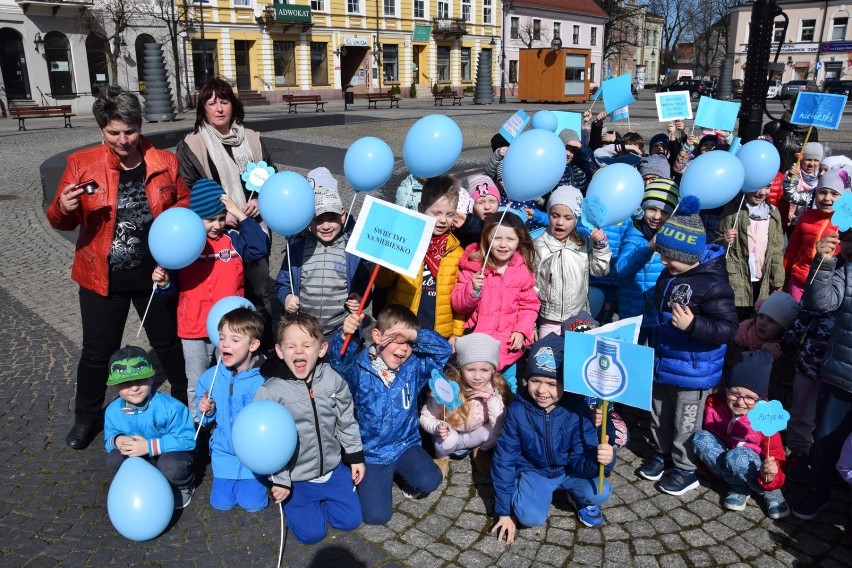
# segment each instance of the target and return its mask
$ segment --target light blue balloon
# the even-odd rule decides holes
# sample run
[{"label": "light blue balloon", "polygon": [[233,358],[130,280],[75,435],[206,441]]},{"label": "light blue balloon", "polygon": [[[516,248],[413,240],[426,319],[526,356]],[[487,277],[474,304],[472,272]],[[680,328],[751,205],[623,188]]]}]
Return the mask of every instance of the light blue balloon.
[{"label": "light blue balloon", "polygon": [[598,288],[594,287],[588,287],[588,298],[590,309],[590,314],[597,319],[603,307],[605,299],[604,292]]},{"label": "light blue balloon", "polygon": [[251,403],[243,408],[234,420],[232,426],[232,441],[237,457],[249,470],[260,475],[269,475],[281,471],[287,465],[294,453],[298,439],[295,421],[284,406],[271,400],[259,400]]},{"label": "light blue balloon", "polygon": [[680,187],[680,199],[692,195],[700,199],[702,209],[711,209],[723,206],[737,195],[743,186],[745,175],[743,164],[738,157],[745,149],[745,145],[736,156],[724,151],[709,151],[690,162],[682,177]]},{"label": "light blue balloon", "polygon": [[314,191],[309,182],[303,177],[293,171],[283,171],[274,174],[267,179],[258,195],[258,204],[262,218],[274,231],[285,236],[291,236],[297,234],[306,228],[314,217],[315,205],[315,198]]},{"label": "light blue balloon", "polygon": [[107,505],[108,515],[115,529],[126,538],[136,541],[147,541],[159,536],[167,527],[174,513],[175,499],[170,483],[157,468],[141,457],[129,457],[122,464],[110,485]]},{"label": "light blue balloon", "polygon": [[599,226],[607,226],[619,223],[629,218],[640,207],[644,191],[644,183],[641,175],[635,167],[622,163],[614,163],[601,168],[593,175],[588,187],[586,198],[596,197],[606,208],[605,221]]},{"label": "light blue balloon", "polygon": [[385,184],[393,173],[394,163],[393,152],[386,142],[376,137],[364,137],[354,142],[347,150],[344,161],[344,172],[345,176],[355,191],[362,192],[375,190]]},{"label": "light blue balloon", "polygon": [[172,207],[160,214],[152,223],[148,237],[148,245],[151,253],[158,265],[164,268],[174,270],[184,268],[197,260],[205,245],[207,236],[203,222],[197,214],[188,208],[180,207]]},{"label": "light blue balloon", "polygon": [[755,191],[770,184],[779,172],[781,162],[779,153],[773,144],[765,140],[752,140],[741,147],[736,155],[737,159],[742,163],[744,171],[744,179],[742,189],[745,192]]},{"label": "light blue balloon", "polygon": [[553,189],[560,180],[566,167],[566,153],[565,146],[561,140],[554,132],[541,129],[534,129],[523,132],[510,145],[503,160],[503,174],[504,188],[510,199],[517,201],[526,201],[536,198]]},{"label": "light blue balloon", "polygon": [[226,314],[238,308],[244,307],[255,311],[255,306],[245,298],[240,296],[228,296],[219,300],[213,305],[208,313],[206,321],[206,328],[209,339],[214,347],[218,347],[219,337],[219,331],[218,329],[221,318]]},{"label": "light blue balloon", "polygon": [[558,120],[556,115],[552,112],[548,110],[542,110],[535,113],[531,122],[532,128],[537,129],[541,129],[554,132],[558,126]]},{"label": "light blue balloon", "polygon": [[438,176],[450,170],[459,158],[462,149],[463,139],[461,131],[456,123],[450,118],[444,115],[432,114],[424,117],[417,121],[408,131],[405,138],[403,148],[403,157],[407,168],[417,178],[428,178]]}]

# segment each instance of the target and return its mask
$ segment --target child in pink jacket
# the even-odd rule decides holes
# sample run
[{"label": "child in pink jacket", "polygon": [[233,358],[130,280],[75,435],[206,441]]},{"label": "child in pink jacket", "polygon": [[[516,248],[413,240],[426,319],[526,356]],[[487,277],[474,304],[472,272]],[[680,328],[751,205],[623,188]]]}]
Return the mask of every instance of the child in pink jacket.
[{"label": "child in pink jacket", "polygon": [[521,219],[515,214],[498,212],[491,215],[485,219],[480,243],[468,246],[459,262],[458,282],[451,295],[452,308],[461,313],[469,314],[464,329],[487,334],[500,341],[499,369],[514,394],[517,385],[515,364],[522,355],[524,347],[531,345],[540,302],[535,286],[535,251],[533,242]]}]

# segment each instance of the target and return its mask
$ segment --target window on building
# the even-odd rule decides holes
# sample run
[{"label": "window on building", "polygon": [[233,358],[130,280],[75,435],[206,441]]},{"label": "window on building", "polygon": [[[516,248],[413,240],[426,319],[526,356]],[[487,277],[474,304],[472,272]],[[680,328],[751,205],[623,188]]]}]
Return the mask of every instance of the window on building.
[{"label": "window on building", "polygon": [[208,79],[219,75],[217,54],[218,52],[216,40],[192,40],[192,57],[194,73],[194,82],[197,89]]},{"label": "window on building", "polygon": [[509,72],[508,81],[511,83],[518,83],[518,60],[509,60]]},{"label": "window on building", "polygon": [[532,34],[533,36],[533,40],[539,40],[541,37],[541,20],[537,19],[533,19],[533,30]]},{"label": "window on building", "polygon": [[384,14],[386,16],[396,16],[396,0],[383,0]]},{"label": "window on building", "polygon": [[321,86],[329,84],[328,64],[327,55],[327,43],[317,42],[311,42],[310,46],[311,60],[311,76],[312,86]]},{"label": "window on building", "polygon": [[296,78],[295,43],[292,41],[273,41],[274,63],[275,86],[296,86]]},{"label": "window on building", "polygon": [[471,0],[462,0],[462,20],[466,22],[471,22],[472,12],[471,4]]},{"label": "window on building", "polygon": [[596,46],[597,44],[597,31],[598,31],[597,27],[591,27],[590,32],[590,45],[592,46]]},{"label": "window on building", "polygon": [[347,0],[347,13],[352,14],[356,14],[360,13],[360,0]]},{"label": "window on building", "polygon": [[233,0],[234,6],[237,7],[251,7],[251,0]]},{"label": "window on building", "polygon": [[848,17],[843,17],[841,18],[835,18],[832,20],[832,24],[831,41],[841,41],[846,39],[846,33],[848,22]]},{"label": "window on building", "polygon": [[311,5],[312,11],[325,12],[325,0],[311,0]]},{"label": "window on building", "polygon": [[590,63],[589,72],[589,81],[594,83],[595,79],[595,73],[596,69],[594,61]]},{"label": "window on building", "polygon": [[773,42],[776,43],[782,42],[784,39],[783,35],[784,21],[774,21],[773,26]]},{"label": "window on building", "polygon": [[72,61],[69,43],[65,35],[59,32],[50,32],[44,38],[44,46],[50,85],[52,95],[67,95],[75,93],[74,87]]},{"label": "window on building", "polygon": [[449,18],[450,16],[449,2],[445,0],[438,0],[438,18]]},{"label": "window on building", "polygon": [[413,4],[414,12],[414,18],[425,18],[425,0],[414,0],[414,6]]},{"label": "window on building", "polygon": [[800,41],[805,42],[809,42],[814,41],[814,36],[816,24],[816,19],[809,19],[807,20],[802,20],[801,29],[801,36]]},{"label": "window on building", "polygon": [[561,38],[561,23],[557,22],[553,22],[552,27],[553,25],[553,39],[560,38]]},{"label": "window on building", "polygon": [[471,48],[467,47],[462,47],[460,50],[461,80],[464,81],[471,81]]},{"label": "window on building", "polygon": [[510,26],[510,39],[519,39],[519,17],[511,17]]},{"label": "window on building", "polygon": [[574,45],[578,45],[580,42],[580,26],[578,25],[573,25],[572,41]]},{"label": "window on building", "polygon": [[437,51],[437,80],[440,82],[450,82],[450,47],[444,46],[438,46]]},{"label": "window on building", "polygon": [[483,24],[491,24],[493,16],[493,0],[483,0]]},{"label": "window on building", "polygon": [[[106,39],[101,36],[91,32],[86,39],[86,52],[89,70],[89,76],[92,93],[97,93],[100,88],[109,84],[107,59],[106,58]],[[140,72],[139,79],[143,78]]]},{"label": "window on building", "polygon": [[388,44],[382,46],[382,53],[383,59],[382,64],[384,81],[394,83],[399,81],[399,68],[398,45],[386,45]]}]

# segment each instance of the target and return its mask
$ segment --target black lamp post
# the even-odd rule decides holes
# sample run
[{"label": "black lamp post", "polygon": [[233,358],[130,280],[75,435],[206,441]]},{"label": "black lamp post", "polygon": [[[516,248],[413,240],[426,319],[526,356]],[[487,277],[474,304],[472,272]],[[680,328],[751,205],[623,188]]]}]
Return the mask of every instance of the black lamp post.
[{"label": "black lamp post", "polygon": [[506,63],[506,57],[505,44],[506,36],[505,32],[506,28],[506,13],[512,9],[512,2],[510,1],[504,1],[502,14],[503,24],[501,32],[501,51],[500,64],[501,76],[499,102],[501,104],[506,104],[506,99],[505,93],[506,83],[505,71]]},{"label": "black lamp post", "polygon": [[204,21],[203,8],[204,0],[197,0],[199,5],[199,15],[201,42],[201,51],[203,72],[202,75],[203,82],[206,82],[208,78],[208,72],[206,62],[206,44],[204,26]]}]

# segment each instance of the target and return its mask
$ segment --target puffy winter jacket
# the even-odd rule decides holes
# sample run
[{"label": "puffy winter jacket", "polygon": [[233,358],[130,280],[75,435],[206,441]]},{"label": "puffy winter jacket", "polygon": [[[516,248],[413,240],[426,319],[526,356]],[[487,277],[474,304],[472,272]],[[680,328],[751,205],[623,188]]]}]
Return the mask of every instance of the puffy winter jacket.
[{"label": "puffy winter jacket", "polygon": [[104,419],[104,433],[105,447],[107,452],[117,449],[115,442],[116,437],[122,435],[130,436],[137,435],[146,438],[148,442],[148,455],[153,457],[169,452],[182,451],[187,452],[195,450],[193,421],[188,408],[182,403],[168,395],[155,391],[148,399],[144,405],[139,407],[130,406],[119,397],[106,407]]},{"label": "puffy winter jacket", "polygon": [[[708,245],[698,265],[685,273],[674,276],[667,270],[662,272],[656,285],[654,297],[655,339],[655,382],[688,389],[708,389],[716,386],[721,377],[725,359],[726,344],[734,340],[738,327],[733,291],[728,283],[725,262],[725,249],[717,245]],[[672,307],[675,303],[689,306],[694,316],[693,322],[686,331],[678,330],[672,323]]]},{"label": "puffy winter jacket", "polygon": [[346,383],[329,364],[322,362],[318,363],[310,383],[296,378],[284,362],[279,359],[269,359],[261,368],[261,373],[266,380],[255,396],[255,400],[271,400],[285,406],[295,420],[298,437],[296,451],[284,470],[269,476],[272,483],[290,488],[293,481],[307,481],[321,477],[335,469],[341,460],[341,446],[346,454],[347,463],[356,464],[364,462],[359,427],[355,420],[352,396]]},{"label": "puffy winter jacket", "polygon": [[661,261],[661,257],[650,248],[642,232],[631,223],[622,234],[618,258],[615,262],[615,269],[619,276],[619,291],[618,310],[620,319],[643,315],[643,327],[651,326],[654,318],[652,314],[654,303],[653,299],[656,283],[660,275],[666,269]]},{"label": "puffy winter jacket", "polygon": [[[839,228],[831,223],[832,213],[823,212],[817,209],[809,209],[802,214],[794,228],[785,251],[783,262],[786,275],[788,280],[794,280],[799,283],[805,283],[816,251],[816,244],[823,236],[837,232]],[[839,255],[839,245],[834,253]]]},{"label": "puffy winter jacket", "polygon": [[[566,393],[555,407],[548,413],[531,400],[526,390],[520,390],[516,400],[508,407],[502,432],[498,440],[493,460],[492,475],[495,494],[495,515],[504,516],[511,514],[511,502],[518,475],[526,471],[533,471],[549,479],[565,474],[582,479],[594,479],[598,475],[597,448],[599,436],[590,418],[589,408],[584,403],[582,397],[571,396]],[[606,473],[615,467],[616,457],[605,468]]]},{"label": "puffy winter jacket", "polygon": [[339,355],[344,339],[341,331],[334,335],[328,356],[330,364],[342,377],[348,385],[354,400],[356,420],[359,424],[366,463],[387,465],[396,461],[407,449],[421,443],[419,428],[417,400],[420,391],[430,379],[432,370],[442,370],[451,355],[451,348],[448,341],[432,330],[419,330],[411,356],[400,366],[392,383],[387,387],[372,364],[369,347],[359,351],[353,340],[344,355]]},{"label": "puffy winter jacket", "polygon": [[[600,287],[619,286],[619,278],[616,266],[620,250],[623,234],[631,227],[631,219],[625,221],[614,225],[603,227],[600,229],[605,233],[611,253],[609,273],[601,276],[590,276],[589,283],[590,286]],[[579,224],[576,231],[585,239],[589,238],[590,232],[586,225]]]}]

